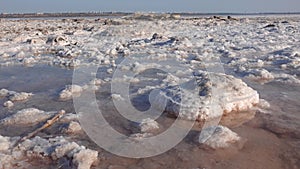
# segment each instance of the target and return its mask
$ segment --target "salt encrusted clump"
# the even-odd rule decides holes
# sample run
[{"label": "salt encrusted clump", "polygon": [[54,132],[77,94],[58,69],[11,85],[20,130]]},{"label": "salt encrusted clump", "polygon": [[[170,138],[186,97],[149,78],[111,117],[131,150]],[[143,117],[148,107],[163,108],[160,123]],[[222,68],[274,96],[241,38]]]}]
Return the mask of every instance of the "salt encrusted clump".
[{"label": "salt encrusted clump", "polygon": [[19,59],[21,59],[25,57],[26,56],[25,52],[22,51],[17,53],[13,56]]},{"label": "salt encrusted clump", "polygon": [[69,39],[68,41],[67,37],[62,36],[58,36],[56,37],[49,37],[47,41],[47,43],[49,43],[53,45],[56,45],[65,46],[70,44]]},{"label": "salt encrusted clump", "polygon": [[[180,118],[188,120],[196,120],[201,121],[213,118],[219,114],[224,113],[224,115],[234,111],[242,111],[247,110],[251,108],[255,105],[259,103],[259,95],[256,91],[249,87],[241,80],[229,75],[213,73],[201,72],[199,71],[198,73],[194,73],[194,78],[197,84],[196,89],[192,90],[186,90],[183,88],[181,89],[177,86],[169,86],[161,91],[156,98],[153,103],[156,107],[162,108],[165,99],[167,99],[167,104],[165,109],[168,113],[177,115],[178,117],[181,110]],[[212,111],[213,109],[213,105],[215,105],[214,107],[220,107],[220,112],[216,112]],[[182,101],[182,97],[180,97],[184,95],[188,97],[183,97],[185,100]]]},{"label": "salt encrusted clump", "polygon": [[37,62],[33,57],[28,57],[30,58],[24,58],[22,61],[23,65],[28,66],[28,65],[32,65]]},{"label": "salt encrusted clump", "polygon": [[61,122],[68,123],[72,121],[78,121],[79,117],[79,114],[77,113],[68,113],[64,115],[60,120]]},{"label": "salt encrusted clump", "polygon": [[67,67],[76,67],[80,66],[81,62],[81,61],[77,59],[61,58],[57,58],[59,59],[54,59],[52,62],[53,65],[57,65]]},{"label": "salt encrusted clump", "polygon": [[79,55],[82,51],[80,49],[72,47],[73,48],[66,48],[60,49],[60,48],[57,50],[56,55],[63,58],[73,58]]},{"label": "salt encrusted clump", "polygon": [[103,82],[104,84],[103,80],[95,78],[96,79],[91,80],[90,85],[100,86]]},{"label": "salt encrusted clump", "polygon": [[36,123],[41,122],[46,120],[55,114],[57,112],[44,112],[44,111],[33,108],[29,108],[27,109],[23,109],[12,115],[0,120],[0,124],[3,125],[27,125]]},{"label": "salt encrusted clump", "polygon": [[151,133],[136,133],[131,135],[130,135],[129,139],[133,140],[134,141],[138,141],[142,140],[146,138],[152,137],[154,135]]},{"label": "salt encrusted clump", "polygon": [[20,93],[14,93],[9,96],[9,99],[14,102],[17,101],[24,101],[29,99],[33,94],[31,93],[22,92]]},{"label": "salt encrusted clump", "polygon": [[34,95],[31,93],[21,92],[19,93],[14,91],[10,91],[6,89],[1,89],[0,92],[0,97],[7,97],[10,101],[14,102],[19,101],[23,101],[27,100],[32,96]]},{"label": "salt encrusted clump", "polygon": [[238,148],[242,148],[242,142],[246,141],[237,135],[239,134],[237,134],[226,127],[222,126],[217,126],[215,127],[209,127],[202,130],[199,138],[199,142],[208,146],[214,149],[227,148],[233,145],[234,144],[236,144],[240,147]]},{"label": "salt encrusted clump", "polygon": [[[93,150],[88,149],[83,146],[81,146],[74,142],[69,141],[63,137],[58,137],[47,139],[42,138],[37,136],[31,139],[26,140],[13,149],[12,145],[13,145],[18,138],[4,137],[0,135],[0,168],[13,168],[12,166],[16,164],[21,164],[17,161],[23,160],[27,158],[29,159],[33,157],[42,159],[46,157],[50,158],[53,160],[57,160],[64,157],[71,161],[73,166],[82,169],[88,169],[91,167],[92,163],[96,161],[98,157],[98,152]],[[28,168],[30,168],[30,162],[27,163]],[[23,163],[21,167],[24,167]]]},{"label": "salt encrusted clump", "polygon": [[278,73],[280,74],[274,74],[275,80],[276,81],[288,84],[292,84],[296,85],[294,84],[298,85],[300,84],[300,80],[298,79],[296,75],[292,75],[283,73]]},{"label": "salt encrusted clump", "polygon": [[9,58],[11,56],[9,55],[10,54],[4,53],[0,56],[3,58]]},{"label": "salt encrusted clump", "polygon": [[111,94],[112,99],[116,101],[121,101],[125,99],[119,94]]},{"label": "salt encrusted clump", "polygon": [[31,44],[35,44],[40,45],[47,43],[46,42],[44,38],[31,38],[33,39],[28,39],[27,42]]},{"label": "salt encrusted clump", "polygon": [[59,98],[62,100],[67,100],[72,99],[72,97],[80,96],[82,91],[83,91],[82,87],[77,85],[67,85],[65,89],[61,91],[60,95],[59,93]]},{"label": "salt encrusted clump", "polygon": [[79,123],[75,121],[71,121],[66,127],[62,128],[61,132],[62,131],[64,133],[71,134],[75,134],[81,131],[82,131],[82,129]]},{"label": "salt encrusted clump", "polygon": [[[23,109],[12,115],[8,116],[3,119],[0,120],[0,124],[3,125],[29,125],[41,122],[43,122],[48,119],[54,116],[54,115],[58,113],[55,111],[47,112],[34,108],[26,108],[28,109]],[[81,130],[80,124],[78,122],[74,122],[78,120],[78,114],[67,113],[69,114],[65,114],[60,120],[61,122],[66,123],[70,123],[67,128],[69,131],[76,132]]]},{"label": "salt encrusted clump", "polygon": [[7,97],[9,95],[10,91],[6,89],[1,89],[0,92],[0,97]]},{"label": "salt encrusted clump", "polygon": [[139,126],[142,133],[150,133],[154,131],[159,129],[159,125],[155,120],[148,118],[143,120],[142,121]]},{"label": "salt encrusted clump", "polygon": [[16,152],[12,153],[10,153],[10,149],[14,143],[18,138],[16,137],[12,138],[8,137],[3,137],[5,136],[0,135],[0,168],[7,169],[5,168],[9,169],[14,168],[13,165],[14,164],[16,163],[16,159],[19,158],[20,158],[20,153]]},{"label": "salt encrusted clump", "polygon": [[10,148],[11,144],[10,139],[9,137],[4,137],[0,135],[0,151],[6,151]]},{"label": "salt encrusted clump", "polygon": [[254,80],[257,81],[264,83],[274,80],[274,76],[268,71],[264,69],[256,69],[254,70],[250,70],[248,77],[249,78]]},{"label": "salt encrusted clump", "polygon": [[73,164],[77,165],[77,168],[80,169],[89,169],[93,163],[94,162],[96,161],[98,156],[98,152],[96,151],[95,151],[88,149],[83,149],[81,150],[75,154],[73,156]]},{"label": "salt encrusted clump", "polygon": [[258,105],[256,105],[260,108],[265,109],[270,108],[270,103],[267,101],[263,99],[260,99]]},{"label": "salt encrusted clump", "polygon": [[11,101],[8,101],[4,102],[3,106],[9,108],[13,107],[14,105],[15,104]]}]

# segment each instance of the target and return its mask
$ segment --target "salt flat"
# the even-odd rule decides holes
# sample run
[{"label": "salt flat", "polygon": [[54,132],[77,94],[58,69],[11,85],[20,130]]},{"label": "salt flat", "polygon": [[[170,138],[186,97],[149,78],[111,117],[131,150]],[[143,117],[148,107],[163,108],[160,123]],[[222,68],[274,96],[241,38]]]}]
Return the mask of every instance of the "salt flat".
[{"label": "salt flat", "polygon": [[[221,17],[210,17],[182,18],[177,15],[137,14],[120,18],[108,19],[103,18],[25,19],[20,20],[0,19],[0,168],[16,168],[16,166],[28,168],[38,168],[46,166],[68,168],[216,168],[297,168],[300,164],[299,154],[300,146],[300,116],[299,112],[300,80],[300,16],[294,15],[289,16]],[[174,119],[178,118],[188,121],[196,121],[188,135],[174,148],[158,156],[140,159],[130,159],[116,156],[95,145],[82,129],[86,126],[80,123],[80,115],[76,114],[71,98],[79,98],[90,89],[96,93],[97,103],[106,119],[114,129],[135,140],[145,139],[162,133],[174,123]],[[124,118],[115,103],[120,103],[126,99],[121,90],[115,90],[111,83],[129,83],[130,104],[140,111],[152,110],[152,105],[158,110],[166,110],[158,119],[144,118],[140,124]],[[13,145],[19,137],[34,130],[38,125],[61,109],[66,110],[66,114],[59,122],[13,149]],[[77,84],[72,84],[73,71],[83,67],[95,66],[99,68],[94,78],[87,81],[79,79]],[[221,119],[216,133],[205,144],[205,139],[199,142],[199,134],[207,122],[216,120],[216,115]],[[178,84],[185,84],[189,90],[194,89],[195,93],[178,89]],[[211,103],[217,103],[219,114],[213,114]],[[160,93],[150,93],[154,89],[160,89]],[[192,96],[184,99],[182,93]],[[116,75],[117,69],[121,75]],[[180,63],[183,68],[175,64]]]}]

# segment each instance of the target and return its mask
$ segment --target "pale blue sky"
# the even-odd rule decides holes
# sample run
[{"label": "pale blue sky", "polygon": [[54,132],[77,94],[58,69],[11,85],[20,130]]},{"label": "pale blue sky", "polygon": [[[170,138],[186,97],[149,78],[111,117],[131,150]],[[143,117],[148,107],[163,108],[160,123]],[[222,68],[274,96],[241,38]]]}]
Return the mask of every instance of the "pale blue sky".
[{"label": "pale blue sky", "polygon": [[200,12],[204,13],[208,12],[212,13],[219,12],[300,12],[300,0],[0,0],[0,13],[15,13],[38,12],[77,12],[100,11],[118,11],[127,12],[143,11],[150,12],[148,11],[159,12]]}]

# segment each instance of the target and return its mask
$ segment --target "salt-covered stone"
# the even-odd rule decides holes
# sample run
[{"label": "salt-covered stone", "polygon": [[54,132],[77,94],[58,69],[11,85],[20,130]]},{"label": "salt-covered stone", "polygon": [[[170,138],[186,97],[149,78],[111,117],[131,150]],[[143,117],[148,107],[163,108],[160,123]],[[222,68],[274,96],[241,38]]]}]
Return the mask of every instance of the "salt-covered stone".
[{"label": "salt-covered stone", "polygon": [[9,149],[11,142],[10,143],[10,138],[8,137],[4,137],[0,135],[0,152],[3,151],[7,151]]},{"label": "salt-covered stone", "polygon": [[26,56],[25,52],[22,51],[18,53],[14,56],[17,58],[24,58]]},{"label": "salt-covered stone", "polygon": [[89,83],[92,85],[100,86],[103,82],[101,79],[96,79],[98,78],[94,79]]},{"label": "salt-covered stone", "polygon": [[64,156],[69,153],[73,150],[79,147],[80,147],[77,143],[73,142],[68,142],[64,144],[62,144],[56,147],[52,154],[52,158],[54,159],[58,159]]},{"label": "salt-covered stone", "polygon": [[3,106],[6,107],[10,108],[14,106],[14,103],[13,102],[9,100],[9,101],[4,102]]},{"label": "salt-covered stone", "polygon": [[51,43],[52,45],[56,45],[65,46],[70,44],[70,43],[67,37],[62,36],[59,36],[55,37],[49,37],[47,41],[47,43]]},{"label": "salt-covered stone", "polygon": [[0,124],[5,125],[27,125],[36,123],[47,120],[49,118],[55,114],[57,112],[44,112],[44,111],[33,108],[29,108],[27,109],[23,109],[12,115],[0,120]]},{"label": "salt-covered stone", "polygon": [[153,134],[151,133],[137,133],[130,135],[130,137],[129,138],[135,141],[144,140],[142,139],[148,138],[153,136]]},{"label": "salt-covered stone", "polygon": [[64,90],[61,91],[59,95],[59,98],[62,100],[68,100],[72,98],[73,97],[80,96],[80,95],[83,90],[81,86],[77,85],[67,85]]},{"label": "salt-covered stone", "polygon": [[267,101],[263,99],[260,99],[258,104],[257,105],[258,107],[263,109],[270,108],[270,103]]},{"label": "salt-covered stone", "polygon": [[66,114],[62,117],[60,121],[67,123],[71,122],[72,121],[78,121],[79,117],[79,114],[78,113],[74,114],[76,113],[69,113],[67,114]]},{"label": "salt-covered stone", "polygon": [[27,100],[32,96],[34,95],[31,93],[22,92],[20,93],[14,93],[9,96],[9,99],[14,102],[17,101],[23,101]]},{"label": "salt-covered stone", "polygon": [[275,80],[276,81],[288,84],[298,84],[298,85],[300,84],[300,80],[294,75],[292,75],[284,73],[280,73],[278,74],[274,74]]},{"label": "salt-covered stone", "polygon": [[248,78],[252,79],[256,81],[258,81],[264,83],[274,80],[274,76],[268,71],[264,69],[254,69],[256,70],[252,70],[250,71],[250,75],[248,75]]},{"label": "salt-covered stone", "polygon": [[113,100],[120,101],[124,100],[124,98],[119,94],[112,94],[111,96]]},{"label": "salt-covered stone", "polygon": [[73,163],[76,164],[78,169],[89,169],[93,163],[94,162],[96,161],[98,156],[98,152],[96,151],[91,150],[87,149],[83,149],[84,150],[80,150],[78,153],[74,154],[73,159]]},{"label": "salt-covered stone", "polygon": [[152,132],[159,129],[159,125],[155,120],[148,118],[143,120],[142,121],[139,126],[140,126],[140,129],[142,133],[147,133]]},{"label": "salt-covered stone", "polygon": [[12,156],[0,153],[0,168],[7,169],[11,169],[13,168],[13,164],[14,160],[15,160]]},{"label": "salt-covered stone", "polygon": [[27,40],[30,44],[37,44],[41,45],[46,43],[46,41],[42,38],[34,38]]},{"label": "salt-covered stone", "polygon": [[[243,140],[242,138],[237,135],[239,134],[237,134],[226,127],[222,126],[215,126],[217,127],[212,126],[214,127],[209,127],[202,130],[199,138],[199,142],[208,146],[214,149],[227,148],[233,145],[233,144],[237,144]],[[240,148],[242,147],[240,144]]]},{"label": "salt-covered stone", "polygon": [[33,57],[28,57],[30,58],[24,58],[22,62],[24,65],[31,65],[37,62],[36,61]]},{"label": "salt-covered stone", "polygon": [[0,92],[0,97],[7,97],[9,94],[9,90],[5,89],[1,89]]},{"label": "salt-covered stone", "polygon": [[79,123],[75,121],[71,121],[66,127],[61,130],[64,132],[70,134],[78,133],[78,132],[82,131],[82,129]]},{"label": "salt-covered stone", "polygon": [[9,58],[11,56],[9,55],[10,54],[4,53],[0,56],[3,58]]}]

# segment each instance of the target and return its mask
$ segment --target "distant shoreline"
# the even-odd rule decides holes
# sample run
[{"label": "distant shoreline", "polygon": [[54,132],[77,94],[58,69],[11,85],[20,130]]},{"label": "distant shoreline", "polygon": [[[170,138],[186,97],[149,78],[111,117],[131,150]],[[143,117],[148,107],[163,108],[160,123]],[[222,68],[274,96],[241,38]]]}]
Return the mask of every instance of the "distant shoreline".
[{"label": "distant shoreline", "polygon": [[[125,16],[133,14],[135,13],[127,12],[98,12],[100,13],[95,12],[93,13],[11,13],[13,14],[7,13],[2,13],[0,14],[0,18],[35,18],[54,17],[98,17]],[[265,13],[186,13],[182,12],[184,13],[165,13],[168,14],[179,14],[183,16],[208,16],[219,15],[223,16],[232,15],[234,16],[239,15],[251,16],[258,15],[300,15],[300,12],[295,12],[275,13],[269,12]],[[159,14],[164,14],[162,13],[156,13]],[[149,12],[144,12],[147,13],[151,13]]]}]

